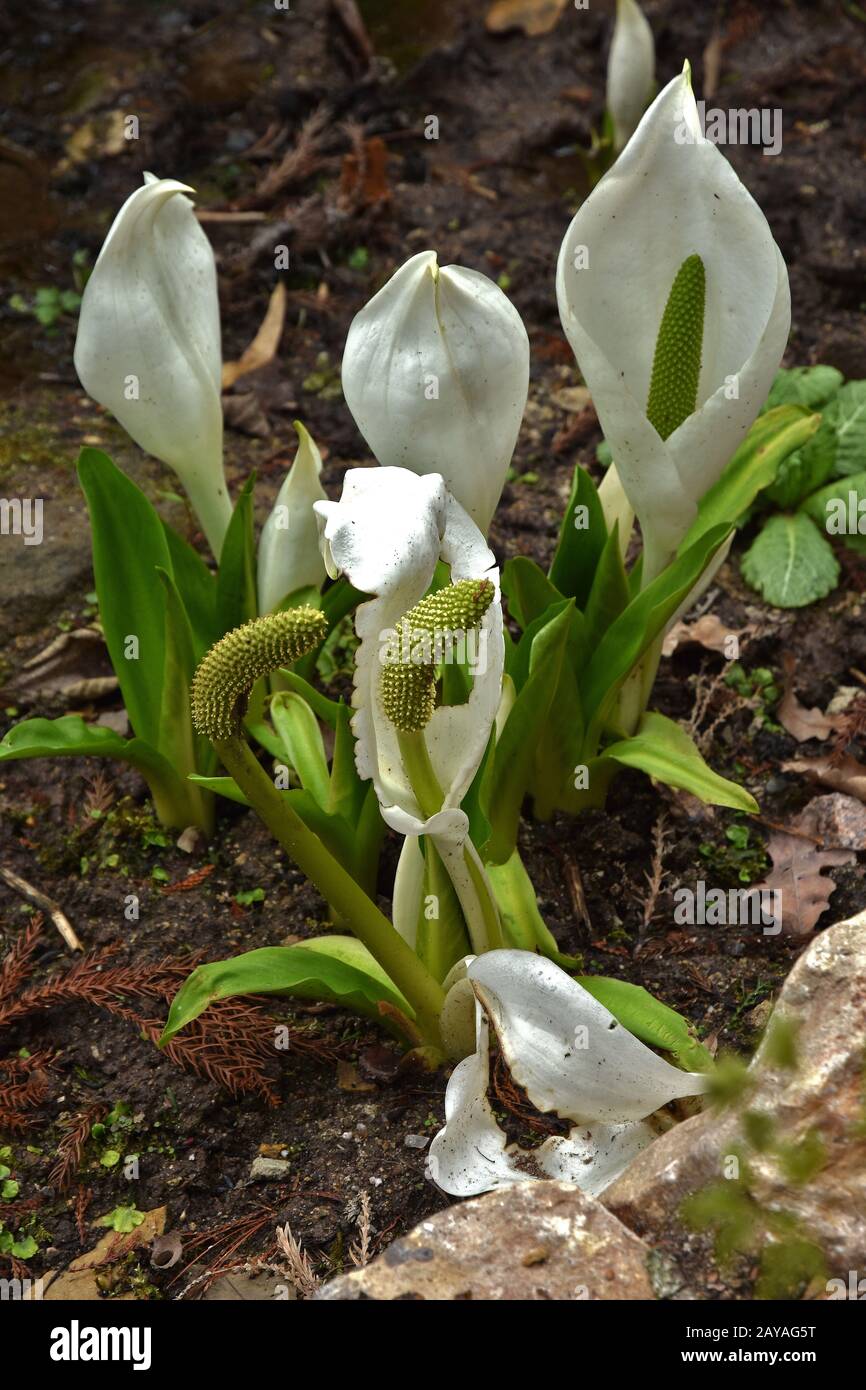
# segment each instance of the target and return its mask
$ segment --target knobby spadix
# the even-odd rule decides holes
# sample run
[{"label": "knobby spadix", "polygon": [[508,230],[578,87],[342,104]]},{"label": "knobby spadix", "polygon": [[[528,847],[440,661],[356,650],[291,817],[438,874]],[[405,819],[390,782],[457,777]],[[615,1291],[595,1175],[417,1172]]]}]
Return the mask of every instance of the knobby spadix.
[{"label": "knobby spadix", "polygon": [[[626,1030],[611,1013],[555,963],[521,950],[492,951],[472,961],[466,972],[478,1001],[476,1052],[457,1065],[446,1090],[446,1124],[431,1143],[428,1172],[437,1185],[452,1195],[468,1196],[507,1183],[545,1176],[572,1180],[593,1196],[601,1192],[656,1135],[645,1118],[674,1098],[704,1093],[708,1086],[707,1075],[683,1072],[665,1062]],[[554,1137],[530,1153],[509,1146],[488,1105],[490,1026],[494,1031],[512,1076],[538,1110],[574,1122],[568,1137]]]},{"label": "knobby spadix", "polygon": [[521,317],[500,288],[481,273],[457,266],[439,268],[434,251],[417,254],[403,265],[352,321],[341,368],[344,396],[360,430],[381,465],[407,468],[419,475],[438,474],[485,535],[501,494],[527,399],[529,372],[529,343]]},{"label": "knobby spadix", "polygon": [[221,354],[216,270],[212,249],[193,212],[186,184],[145,174],[145,184],[127,199],[114,221],[87,284],[81,308],[74,360],[83,387],[96,401],[110,409],[138,445],[175,469],[217,559],[231,512],[222,463]]},{"label": "knobby spadix", "polygon": [[557,294],[562,322],[592,396],[627,496],[641,523],[645,545],[644,584],[664,567],[695,518],[698,502],[718,477],[757,416],[781,359],[791,322],[787,269],[763,214],[718,148],[703,137],[688,68],[659,94],[620,157],[579,209],[562,243],[557,272]]}]

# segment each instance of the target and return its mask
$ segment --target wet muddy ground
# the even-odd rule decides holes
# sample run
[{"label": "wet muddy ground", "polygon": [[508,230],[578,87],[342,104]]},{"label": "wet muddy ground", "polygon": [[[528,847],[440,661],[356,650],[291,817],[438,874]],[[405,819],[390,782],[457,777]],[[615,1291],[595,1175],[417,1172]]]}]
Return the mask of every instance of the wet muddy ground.
[{"label": "wet muddy ground", "polygon": [[[234,489],[256,467],[258,517],[264,516],[293,451],[291,420],[302,418],[323,450],[327,491],[337,496],[343,471],[368,457],[339,392],[339,361],[350,318],[407,255],[426,248],[499,279],[526,320],[533,348],[529,407],[491,539],[498,556],[550,557],[575,460],[593,466],[599,430],[566,393],[579,380],[556,314],[553,277],[559,242],[586,185],[574,149],[600,121],[610,17],[602,4],[564,14],[548,35],[486,33],[483,2],[358,0],[365,31],[346,23],[347,6],[294,0],[288,13],[265,3],[88,4],[51,0],[35,8],[13,0],[0,22],[0,493],[45,498],[46,538],[39,548],[0,539],[3,728],[22,717],[70,712],[124,719],[115,695],[92,701],[34,693],[20,678],[26,661],[56,638],[95,620],[86,515],[73,467],[82,442],[105,447],[191,539],[198,539],[171,474],[141,454],[80,389],[71,366],[75,308],[44,326],[27,309],[40,289],[74,292],[82,267],[93,262],[113,214],[147,169],[192,183],[219,260],[225,359],[237,357],[255,333],[275,281],[273,245],[289,245],[288,318],[276,364],[241,380],[228,398],[227,472]],[[120,1205],[166,1210],[166,1229],[182,1233],[183,1257],[167,1271],[131,1254],[102,1290],[139,1297],[177,1297],[201,1267],[224,1269],[272,1251],[274,1226],[287,1220],[323,1276],[347,1262],[362,1194],[369,1196],[375,1249],[445,1202],[423,1176],[423,1141],[442,1124],[445,1077],[400,1067],[397,1050],[372,1027],[328,1009],[253,1004],[169,1058],[152,1041],[190,954],[210,959],[320,931],[326,909],[252,815],[223,807],[217,839],[189,856],[151,820],[140,780],[114,765],[87,760],[8,764],[0,776],[0,863],[59,902],[94,961],[63,985],[73,960],[49,920],[31,938],[33,907],[0,881],[0,949],[17,950],[0,999],[0,1065],[33,1088],[1,1138],[20,1192],[0,1209],[5,1226],[37,1241],[32,1272],[62,1269],[101,1235],[89,1223]],[[662,664],[656,705],[686,723],[706,695],[709,761],[757,795],[762,815],[734,842],[727,832],[742,819],[663,795],[636,774],[619,778],[606,811],[522,828],[521,848],[551,930],[593,972],[633,979],[688,1016],[710,1045],[749,1052],[761,1026],[762,1010],[808,938],[674,926],[671,889],[706,876],[724,888],[765,877],[767,837],[792,822],[817,789],[782,763],[831,750],[831,743],[797,744],[767,709],[737,698],[723,682],[721,657],[684,645]],[[790,268],[794,318],[786,365],[826,362],[864,378],[866,21],[858,6],[828,3],[694,5],[686,0],[647,2],[663,83],[690,57],[700,93],[708,64],[717,69],[717,105],[780,107],[785,125],[782,153],[731,147],[726,154],[764,209]],[[783,680],[786,653],[802,703],[824,709],[838,692],[865,683],[864,563],[846,552],[844,583],[824,602],[790,613],[766,608],[739,576],[740,538],[708,601],[729,628],[754,630],[741,661]],[[833,870],[836,888],[818,929],[864,906],[864,859]],[[249,1167],[261,1150],[290,1164],[281,1181],[251,1182]],[[666,879],[654,903],[647,885],[660,841]],[[387,844],[379,887],[386,907],[397,847]],[[274,1024],[290,1023],[289,1050],[274,1051]],[[106,1155],[139,1155],[136,1180]],[[140,138],[125,141],[118,118],[136,114]],[[129,893],[141,899],[138,922],[123,916]],[[110,992],[98,988],[104,972],[124,968]],[[260,887],[263,901],[242,906],[236,895]],[[111,674],[97,651],[85,675]],[[866,759],[856,727],[847,753]],[[439,139],[424,139],[429,116],[438,118]]]}]

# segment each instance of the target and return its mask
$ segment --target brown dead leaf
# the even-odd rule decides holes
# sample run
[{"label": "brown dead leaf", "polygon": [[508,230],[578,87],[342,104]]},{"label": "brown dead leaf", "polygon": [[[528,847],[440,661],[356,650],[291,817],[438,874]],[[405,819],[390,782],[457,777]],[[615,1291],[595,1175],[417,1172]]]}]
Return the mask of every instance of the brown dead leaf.
[{"label": "brown dead leaf", "polygon": [[782,764],[781,771],[803,774],[819,784],[855,797],[866,803],[866,765],[847,755],[840,761],[834,762],[831,755],[817,757],[792,760]]},{"label": "brown dead leaf", "polygon": [[283,331],[286,309],[286,290],[283,281],[279,281],[271,295],[267,311],[253,340],[244,351],[240,359],[222,363],[222,385],[224,390],[233,385],[240,377],[268,364],[275,356]]},{"label": "brown dead leaf", "polygon": [[698,644],[708,650],[727,655],[726,644],[733,637],[738,639],[753,632],[753,628],[747,626],[741,629],[729,629],[719,618],[712,614],[707,614],[690,624],[681,620],[676,623],[665,636],[662,651],[663,656],[668,657],[680,646],[690,643]]},{"label": "brown dead leaf", "polygon": [[495,33],[503,33],[519,27],[529,37],[544,35],[553,30],[568,4],[568,0],[496,0],[488,12],[485,21],[488,32]]},{"label": "brown dead leaf", "polygon": [[807,708],[801,704],[795,693],[794,682],[795,660],[789,652],[782,658],[785,674],[785,692],[777,710],[779,722],[799,743],[811,739],[824,740],[840,726],[840,716],[827,715],[817,708]]},{"label": "brown dead leaf", "polygon": [[825,910],[837,885],[824,871],[855,861],[855,854],[849,849],[821,847],[808,837],[816,837],[825,809],[819,804],[830,798],[820,798],[808,805],[790,827],[798,835],[775,830],[768,841],[767,849],[774,868],[764,883],[757,885],[754,891],[775,890],[779,892],[782,910],[782,929],[793,935],[802,936],[812,931]]},{"label": "brown dead leaf", "polygon": [[363,1079],[354,1064],[340,1059],[337,1064],[337,1081],[340,1089],[349,1092],[370,1092],[376,1089],[374,1084]]},{"label": "brown dead leaf", "polygon": [[108,1229],[92,1250],[78,1257],[71,1262],[68,1268],[72,1274],[114,1263],[133,1249],[149,1245],[164,1233],[167,1210],[164,1206],[145,1213],[143,1222],[131,1232],[124,1234]]},{"label": "brown dead leaf", "polygon": [[342,165],[339,198],[342,205],[356,209],[373,206],[385,202],[390,196],[387,178],[388,151],[384,141],[378,136],[365,140],[361,159],[355,152],[345,154]]},{"label": "brown dead leaf", "polygon": [[26,662],[23,668],[5,687],[5,692],[11,695],[43,698],[61,696],[69,701],[88,701],[98,699],[118,689],[118,681],[113,675],[103,633],[94,628],[81,628],[61,634],[39,653]]}]

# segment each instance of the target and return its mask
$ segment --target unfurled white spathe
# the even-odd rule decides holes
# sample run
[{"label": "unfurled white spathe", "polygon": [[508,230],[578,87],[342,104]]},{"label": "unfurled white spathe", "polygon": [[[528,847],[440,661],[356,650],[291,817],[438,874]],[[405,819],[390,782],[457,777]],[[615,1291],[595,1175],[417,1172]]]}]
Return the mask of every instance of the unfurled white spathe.
[{"label": "unfurled white spathe", "polygon": [[[328,574],[345,573],[355,587],[374,596],[356,609],[355,627],[360,643],[356,655],[352,726],[356,741],[355,754],[359,777],[372,780],[385,822],[405,837],[430,836],[449,872],[472,934],[474,916],[480,908],[465,855],[472,859],[476,873],[483,877],[484,869],[468,835],[469,819],[460,806],[484,755],[500,701],[504,660],[504,643],[498,567],[478,527],[436,474],[421,476],[400,467],[349,470],[340,501],[315,503]],[[437,708],[423,732],[431,762],[444,796],[441,810],[427,819],[422,813],[403,764],[397,732],[381,704],[382,654],[405,614],[426,594],[440,558],[450,566],[451,580],[489,579],[497,592],[477,631],[478,664],[467,703]],[[406,841],[395,888],[395,926],[410,940],[416,928],[421,856]]]},{"label": "unfurled white spathe", "polygon": [[527,399],[529,372],[529,343],[521,317],[500,288],[480,272],[456,266],[439,268],[435,252],[426,251],[409,259],[352,321],[341,366],[344,397],[360,430],[381,465],[404,467],[420,475],[439,474],[485,536],[505,483]]},{"label": "unfurled white spathe", "polygon": [[[790,296],[786,266],[763,214],[719,149],[703,137],[687,69],[661,92],[616,163],[579,209],[562,243],[557,272],[557,295],[562,323],[590,392],[628,499],[640,519],[645,545],[644,583],[664,567],[694,519],[699,500],[719,476],[760,410],[782,357],[790,325]],[[675,278],[685,259],[699,254],[706,271],[706,303],[701,370],[695,411],[663,442],[646,414],[655,346],[664,310]]]},{"label": "unfurled white spathe", "polygon": [[[592,1196],[604,1190],[656,1135],[644,1118],[674,1098],[705,1093],[709,1077],[671,1067],[627,1031],[610,1012],[553,962],[524,951],[502,950],[487,953],[469,963],[466,973],[479,1002],[476,1051],[455,1068],[445,1094],[446,1124],[431,1143],[427,1173],[442,1190],[454,1196],[470,1196],[507,1183],[532,1179],[531,1162],[539,1175],[573,1181]],[[512,1076],[540,1112],[554,1113],[574,1123],[568,1136],[549,1139],[531,1154],[511,1146],[496,1122],[486,1096],[489,1083],[489,1029],[492,1025]]]},{"label": "unfurled white spathe", "polygon": [[221,351],[216,269],[212,248],[196,218],[184,184],[145,173],[145,183],[128,198],[114,220],[83,294],[74,358],[75,367],[85,391],[112,412],[139,446],[167,464],[177,472],[217,559],[231,513],[222,462]]},{"label": "unfurled white spathe", "polygon": [[633,134],[652,96],[655,77],[655,46],[651,28],[636,0],[617,0],[615,24],[608,61],[606,103],[612,120],[615,152],[619,153]]},{"label": "unfurled white spathe", "polygon": [[313,504],[327,498],[320,481],[322,462],[320,451],[304,426],[299,422],[294,422],[300,444],[294,462],[280,488],[272,510],[263,526],[258,549],[257,581],[259,612],[262,616],[272,611],[287,595],[309,586],[320,588],[326,574],[319,544],[319,529]]}]

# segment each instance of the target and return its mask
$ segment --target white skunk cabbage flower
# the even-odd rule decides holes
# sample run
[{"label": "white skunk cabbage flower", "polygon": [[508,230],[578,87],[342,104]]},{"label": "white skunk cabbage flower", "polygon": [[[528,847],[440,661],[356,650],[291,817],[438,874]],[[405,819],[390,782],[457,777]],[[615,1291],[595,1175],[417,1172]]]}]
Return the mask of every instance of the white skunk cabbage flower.
[{"label": "white skunk cabbage flower", "polygon": [[381,466],[400,466],[420,475],[439,474],[485,536],[502,491],[527,400],[529,373],[529,342],[522,319],[501,289],[482,273],[455,265],[439,269],[435,252],[427,251],[410,258],[352,320],[341,367],[344,397],[362,434]]},{"label": "white skunk cabbage flower", "polygon": [[73,362],[85,391],[113,413],[140,447],[170,466],[178,474],[213,552],[218,559],[231,511],[222,463],[221,348],[216,269],[211,245],[195,217],[186,184],[145,173],[145,183],[126,200],[112,224],[84,291]]},{"label": "white skunk cabbage flower", "polygon": [[[498,568],[481,532],[438,474],[418,476],[401,467],[348,470],[340,502],[316,502],[325,564],[332,577],[344,572],[355,587],[374,597],[357,607],[355,624],[360,643],[356,656],[353,699],[356,766],[361,779],[372,779],[385,822],[404,837],[431,836],[451,877],[471,930],[477,902],[463,848],[482,877],[484,869],[468,835],[469,819],[460,806],[484,755],[500,701],[504,660],[504,644]],[[466,655],[474,678],[467,703],[436,708],[423,731],[430,761],[445,796],[440,811],[427,818],[420,808],[401,755],[398,733],[382,704],[382,671],[399,638],[401,619],[425,596],[440,558],[450,566],[452,580],[487,579],[496,593],[477,629],[466,635]],[[416,844],[406,849],[396,888],[395,925],[411,935],[422,867]]]},{"label": "white skunk cabbage flower", "polygon": [[272,509],[263,527],[258,546],[257,579],[259,614],[272,612],[287,595],[306,587],[320,588],[325,576],[325,568],[319,544],[319,526],[313,507],[316,502],[327,499],[320,481],[322,462],[320,451],[302,423],[295,421],[299,446],[294,462],[281,486]]},{"label": "white skunk cabbage flower", "polygon": [[717,147],[703,137],[687,64],[683,73],[668,84],[645,115],[625,151],[579,209],[563,240],[557,270],[557,295],[561,320],[591,394],[625,492],[641,523],[644,541],[644,585],[662,570],[695,518],[698,502],[720,474],[758,414],[780,362],[790,328],[790,294],[786,266],[762,212]]},{"label": "white skunk cabbage flower", "polygon": [[618,154],[633,134],[652,97],[655,78],[655,47],[651,28],[636,0],[616,0],[616,17],[607,68],[606,104],[613,126],[614,151]]},{"label": "white skunk cabbage flower", "polygon": [[[453,1196],[471,1196],[504,1184],[546,1177],[572,1181],[593,1197],[603,1191],[657,1134],[644,1119],[672,1099],[706,1092],[710,1080],[706,1074],[683,1072],[664,1061],[627,1031],[608,1010],[551,960],[524,951],[496,950],[474,959],[465,971],[478,1001],[476,1052],[457,1065],[447,1085],[445,1101],[446,1123],[430,1145],[427,1174],[442,1190]],[[530,1153],[510,1145],[495,1120],[486,1095],[489,1083],[489,1029],[492,1025],[512,1076],[540,1112],[555,1114],[574,1123],[568,1137],[552,1137]]]}]

